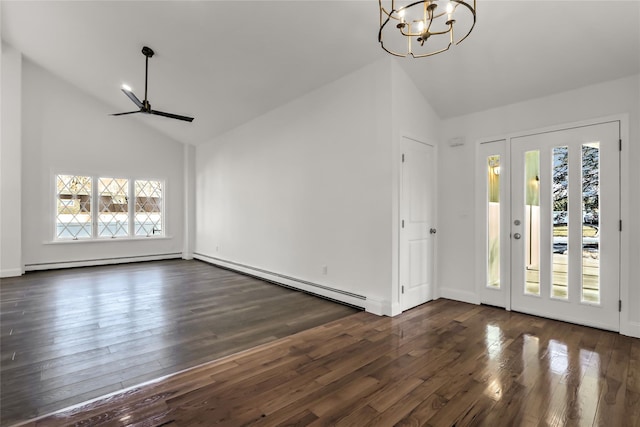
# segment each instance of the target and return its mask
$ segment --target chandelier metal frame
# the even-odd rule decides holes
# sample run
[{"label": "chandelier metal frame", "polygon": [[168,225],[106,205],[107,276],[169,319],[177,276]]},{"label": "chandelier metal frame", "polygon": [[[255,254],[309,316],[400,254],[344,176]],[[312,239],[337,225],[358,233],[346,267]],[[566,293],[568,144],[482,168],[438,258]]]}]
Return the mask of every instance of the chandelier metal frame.
[{"label": "chandelier metal frame", "polygon": [[[380,16],[380,27],[378,38],[382,48],[390,54],[401,57],[411,56],[415,58],[428,57],[448,50],[453,45],[457,45],[466,39],[476,25],[476,0],[470,2],[463,0],[421,0],[413,2],[398,0],[390,0],[390,9],[385,8],[383,3],[389,4],[389,0],[379,0]],[[395,24],[398,36],[407,37],[406,49],[401,52],[385,46],[383,35],[386,26]],[[422,47],[431,37],[449,35],[449,41],[446,47],[434,51],[423,53],[415,53],[412,44],[414,40]],[[460,13],[459,8],[471,14],[472,18],[472,24],[461,39],[455,40],[455,33],[456,13]],[[418,8],[423,8],[418,15],[422,15],[421,19],[405,19],[405,12],[414,11]],[[447,29],[438,31],[431,31],[432,25],[435,21],[443,21]],[[448,4],[448,8],[443,6],[441,12],[439,5]]]}]

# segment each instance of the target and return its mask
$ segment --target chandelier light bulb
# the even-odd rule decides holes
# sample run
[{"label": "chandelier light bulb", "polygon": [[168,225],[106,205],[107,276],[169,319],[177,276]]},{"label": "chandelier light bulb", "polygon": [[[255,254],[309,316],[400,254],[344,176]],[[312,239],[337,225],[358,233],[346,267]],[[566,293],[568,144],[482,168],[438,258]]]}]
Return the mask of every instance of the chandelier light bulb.
[{"label": "chandelier light bulb", "polygon": [[454,8],[452,2],[448,2],[446,7],[447,17],[447,24],[452,25],[455,21],[453,18],[453,12]]},{"label": "chandelier light bulb", "polygon": [[130,86],[126,84],[123,83],[121,87],[126,91],[127,91],[131,92],[132,90]]},{"label": "chandelier light bulb", "polygon": [[422,20],[418,22],[418,30],[421,34],[424,30],[425,26],[424,20],[423,22]]},{"label": "chandelier light bulb", "polygon": [[446,13],[448,14],[452,14],[454,9],[452,2],[448,2],[446,6]]}]

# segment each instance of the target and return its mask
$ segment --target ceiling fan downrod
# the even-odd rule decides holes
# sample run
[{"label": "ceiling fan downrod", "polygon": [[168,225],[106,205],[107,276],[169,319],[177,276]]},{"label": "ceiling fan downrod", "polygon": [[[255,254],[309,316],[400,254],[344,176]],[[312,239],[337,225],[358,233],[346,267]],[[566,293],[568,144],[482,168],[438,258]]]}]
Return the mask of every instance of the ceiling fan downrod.
[{"label": "ceiling fan downrod", "polygon": [[149,58],[153,56],[155,52],[150,48],[146,46],[145,45],[142,49],[143,56],[144,54],[145,56],[145,92],[144,99],[143,103],[146,110],[150,110],[150,105],[148,101],[147,93],[148,85],[148,64]]}]

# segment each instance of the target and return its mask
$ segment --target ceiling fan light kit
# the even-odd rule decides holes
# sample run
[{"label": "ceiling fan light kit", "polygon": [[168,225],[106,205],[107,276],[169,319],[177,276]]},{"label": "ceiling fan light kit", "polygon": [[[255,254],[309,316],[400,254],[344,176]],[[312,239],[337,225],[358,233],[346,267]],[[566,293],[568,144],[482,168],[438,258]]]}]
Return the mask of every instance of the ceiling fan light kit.
[{"label": "ceiling fan light kit", "polygon": [[379,0],[380,18],[380,25],[378,40],[382,48],[390,54],[401,57],[409,56],[416,58],[431,56],[448,50],[452,46],[460,43],[467,38],[475,26],[476,18],[476,0]]},{"label": "ceiling fan light kit", "polygon": [[151,108],[151,104],[149,103],[147,94],[148,84],[148,62],[155,52],[150,48],[145,45],[142,49],[142,53],[145,57],[145,89],[144,100],[140,101],[138,97],[133,93],[130,87],[125,84],[122,85],[121,89],[126,96],[140,109],[138,110],[128,112],[111,114],[112,116],[129,115],[129,114],[142,113],[155,115],[191,122],[192,122],[195,118],[186,116],[154,110]]}]

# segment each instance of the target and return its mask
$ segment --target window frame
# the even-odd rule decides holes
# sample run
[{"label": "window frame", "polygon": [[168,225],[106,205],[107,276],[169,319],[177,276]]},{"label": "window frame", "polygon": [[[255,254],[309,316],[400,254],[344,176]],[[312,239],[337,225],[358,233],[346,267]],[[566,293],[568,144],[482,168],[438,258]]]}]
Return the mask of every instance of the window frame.
[{"label": "window frame", "polygon": [[[131,223],[130,225],[131,217],[130,213],[131,201],[131,187],[130,178],[126,178],[107,176],[92,176],[96,187],[94,192],[96,205],[96,217],[94,219],[96,224],[93,231],[94,236],[92,238],[100,240],[105,239],[110,240],[120,238],[127,238],[131,237]],[[100,236],[100,227],[101,223],[99,218],[101,213],[100,207],[102,194],[100,190],[100,182],[105,179],[115,180],[120,179],[127,180],[126,190],[127,188],[127,214],[128,222],[126,230],[128,235],[122,236]]]},{"label": "window frame", "polygon": [[[130,229],[131,231],[130,236],[134,238],[165,237],[166,221],[165,199],[166,189],[166,184],[165,180],[159,179],[148,179],[146,178],[142,179],[134,178],[129,181],[130,189],[130,193],[134,196],[129,198],[131,215],[130,220]],[[135,225],[136,227],[136,202],[137,196],[135,192],[135,185],[137,181],[155,181],[160,183],[161,196],[160,207],[161,216],[160,217],[161,228],[160,233],[143,236],[136,234]]]},{"label": "window frame", "polygon": [[[53,177],[52,189],[51,193],[53,197],[53,235],[54,241],[87,241],[92,239],[94,234],[95,220],[94,216],[95,204],[94,178],[91,174],[75,173],[56,173]],[[59,214],[58,209],[59,196],[58,187],[58,176],[82,177],[89,178],[91,189],[89,195],[90,198],[89,209],[91,224],[89,228],[90,236],[86,237],[62,238],[58,237],[58,218]]]},{"label": "window frame", "polygon": [[[52,205],[52,243],[104,242],[113,241],[139,241],[149,239],[164,239],[169,238],[167,231],[167,225],[166,198],[167,184],[165,179],[144,177],[117,173],[93,174],[53,172],[51,197],[53,198]],[[90,203],[91,223],[91,236],[87,237],[64,238],[58,236],[58,190],[57,186],[58,176],[83,176],[91,179],[91,199]],[[100,179],[126,179],[128,195],[128,228],[128,236],[99,236],[99,220],[100,194],[99,187]],[[161,229],[160,233],[143,235],[135,235],[135,214],[136,202],[135,181],[154,181],[159,182],[161,191],[160,214]]]}]

